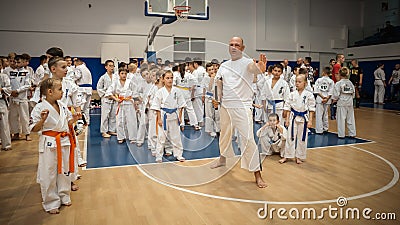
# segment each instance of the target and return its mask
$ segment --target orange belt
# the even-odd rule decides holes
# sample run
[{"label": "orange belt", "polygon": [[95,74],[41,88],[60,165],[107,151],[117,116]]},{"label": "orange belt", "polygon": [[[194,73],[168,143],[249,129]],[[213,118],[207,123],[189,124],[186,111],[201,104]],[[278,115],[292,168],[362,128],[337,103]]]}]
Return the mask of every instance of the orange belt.
[{"label": "orange belt", "polygon": [[56,138],[57,158],[57,168],[58,174],[62,174],[62,163],[61,142],[61,137],[65,137],[68,136],[70,141],[70,145],[69,166],[69,172],[73,173],[74,171],[74,153],[76,145],[75,135],[74,134],[74,130],[72,126],[69,126],[69,132],[61,132],[53,131],[51,130],[42,132],[43,135],[54,137]]},{"label": "orange belt", "polygon": [[122,101],[127,101],[132,100],[132,99],[131,95],[130,97],[123,97],[119,96],[118,98],[120,101],[118,104],[117,111],[116,110],[116,115],[118,115],[121,103],[122,103]]}]

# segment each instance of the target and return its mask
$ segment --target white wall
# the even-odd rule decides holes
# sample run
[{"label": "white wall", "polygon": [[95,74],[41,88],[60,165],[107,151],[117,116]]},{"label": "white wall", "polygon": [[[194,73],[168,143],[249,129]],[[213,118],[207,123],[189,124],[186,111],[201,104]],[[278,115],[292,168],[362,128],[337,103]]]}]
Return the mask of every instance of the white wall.
[{"label": "white wall", "polygon": [[[400,43],[392,43],[388,44],[385,44],[369,46],[358,47],[348,48],[344,50],[344,52],[346,59],[358,59],[361,61],[387,60],[394,59],[400,59]],[[348,55],[350,54],[351,56]]]},{"label": "white wall", "polygon": [[[292,61],[299,57],[311,56],[314,61],[319,61],[319,54],[333,54],[337,52],[342,52],[347,43],[347,32],[348,26],[356,26],[362,23],[362,15],[357,6],[362,4],[363,0],[338,0],[338,4],[351,6],[351,8],[341,8],[340,12],[347,15],[335,21],[335,13],[332,9],[332,1],[328,0],[248,0],[244,1],[230,0],[209,0],[210,10],[210,21],[189,21],[185,23],[176,22],[161,28],[155,41],[155,50],[167,49],[164,54],[160,53],[166,59],[172,55],[173,36],[206,38],[208,42],[206,46],[206,59],[216,58],[221,59],[228,58],[226,42],[233,36],[242,36],[246,46],[246,54],[252,57],[258,57],[259,52],[266,52],[268,58],[273,61],[287,58]],[[102,42],[129,42],[131,57],[142,57],[148,32],[153,22],[160,19],[143,15],[144,0],[91,1],[87,0],[43,0],[37,1],[21,0],[19,1],[6,1],[1,4],[3,9],[0,15],[0,35],[2,40],[0,44],[0,55],[6,55],[9,51],[27,52],[34,56],[40,56],[49,46],[61,46],[67,55],[86,57],[100,57],[100,47]],[[15,11],[21,11],[22,8],[29,9],[24,12],[23,16],[15,16]],[[93,7],[88,7],[89,2]]]}]

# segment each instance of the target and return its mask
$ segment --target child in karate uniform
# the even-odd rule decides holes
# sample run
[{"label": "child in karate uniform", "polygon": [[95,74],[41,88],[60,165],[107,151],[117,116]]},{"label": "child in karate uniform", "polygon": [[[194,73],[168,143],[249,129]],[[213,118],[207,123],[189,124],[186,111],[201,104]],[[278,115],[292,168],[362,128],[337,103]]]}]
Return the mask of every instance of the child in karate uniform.
[{"label": "child in karate uniform", "polygon": [[8,107],[8,99],[7,99],[11,92],[11,88],[10,81],[9,77],[6,74],[0,73],[0,138],[2,147],[1,150],[11,150],[11,140],[9,124],[8,116],[9,112]]},{"label": "child in karate uniform", "polygon": [[151,109],[157,111],[158,137],[157,143],[156,158],[156,162],[162,162],[163,151],[167,137],[173,145],[173,152],[175,158],[182,162],[186,159],[182,156],[183,152],[183,148],[180,134],[180,130],[184,128],[183,126],[179,127],[183,124],[182,117],[182,110],[186,105],[185,99],[181,91],[177,88],[172,86],[173,80],[173,73],[170,71],[166,71],[163,76],[164,83],[164,87],[163,87],[157,91],[152,104]]},{"label": "child in karate uniform", "polygon": [[220,131],[218,106],[216,107],[212,104],[212,100],[217,98],[216,93],[215,95],[216,89],[216,85],[217,79],[216,81],[215,75],[216,75],[214,66],[210,63],[207,63],[206,66],[207,73],[202,82],[203,89],[203,93],[205,105],[205,130],[211,137],[215,137],[218,131],[219,133]]},{"label": "child in karate uniform", "polygon": [[296,78],[296,90],[290,94],[284,106],[285,124],[288,128],[288,134],[286,142],[284,157],[278,162],[285,163],[288,158],[296,158],[296,163],[301,164],[306,159],[307,141],[308,136],[307,127],[310,128],[312,127],[312,122],[313,116],[315,109],[315,99],[312,92],[306,90],[307,83],[306,70],[305,73],[300,73]]},{"label": "child in karate uniform", "polygon": [[271,155],[274,153],[280,153],[282,159],[284,155],[285,143],[287,135],[287,131],[285,127],[280,124],[279,117],[277,114],[271,113],[268,117],[268,122],[255,133],[259,137],[259,141],[261,145],[262,154],[263,153],[267,155]]},{"label": "child in karate uniform", "polygon": [[63,94],[61,81],[53,78],[48,78],[42,82],[40,87],[41,95],[44,99],[34,107],[31,115],[30,126],[32,132],[39,132],[39,153],[38,172],[41,176],[38,176],[42,195],[42,203],[44,210],[52,214],[58,214],[60,205],[71,206],[71,201],[70,196],[72,175],[75,171],[75,155],[74,157],[76,140],[73,134],[73,123],[79,118],[80,113],[72,115],[65,104],[60,101]]},{"label": "child in karate uniform", "polygon": [[317,79],[314,86],[314,93],[317,95],[316,100],[316,127],[315,129],[317,134],[321,134],[328,131],[329,126],[328,117],[328,108],[331,103],[331,99],[333,92],[334,82],[329,76],[331,75],[331,71],[330,67],[325,67],[322,72],[322,77]]},{"label": "child in karate uniform", "polygon": [[349,131],[349,137],[356,137],[356,129],[354,116],[353,99],[355,96],[355,88],[351,81],[348,79],[349,71],[348,67],[343,67],[339,69],[340,80],[335,85],[333,93],[333,97],[332,97],[337,104],[337,118],[338,138],[345,138],[345,125],[346,123]]},{"label": "child in karate uniform", "polygon": [[110,97],[118,102],[117,113],[116,111],[117,129],[117,135],[118,143],[123,143],[127,138],[131,143],[135,143],[137,138],[137,121],[136,110],[134,104],[134,100],[138,99],[139,95],[137,91],[137,87],[131,79],[127,79],[127,70],[120,68],[119,71],[119,79],[114,81],[107,91],[104,97]]}]

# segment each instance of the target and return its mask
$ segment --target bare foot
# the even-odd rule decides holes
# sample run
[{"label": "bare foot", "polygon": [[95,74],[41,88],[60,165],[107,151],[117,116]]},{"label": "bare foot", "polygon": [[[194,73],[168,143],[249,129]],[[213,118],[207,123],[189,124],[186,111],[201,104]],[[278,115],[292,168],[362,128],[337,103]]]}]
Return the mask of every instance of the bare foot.
[{"label": "bare foot", "polygon": [[256,183],[259,188],[263,188],[267,187],[267,185],[262,178],[260,171],[256,171],[258,172],[254,172]]},{"label": "bare foot", "polygon": [[303,162],[301,159],[297,158],[296,159],[296,163],[298,164],[302,164]]},{"label": "bare foot", "polygon": [[158,163],[162,163],[162,159],[157,159],[156,162]]},{"label": "bare foot", "polygon": [[60,213],[59,209],[53,209],[47,212],[50,214],[59,214]]},{"label": "bare foot", "polygon": [[183,157],[177,157],[177,160],[180,162],[185,162],[185,158]]},{"label": "bare foot", "polygon": [[283,158],[278,161],[278,162],[282,164],[286,162],[287,160],[287,158]]},{"label": "bare foot", "polygon": [[72,203],[70,202],[66,202],[68,203],[63,203],[63,205],[68,207],[72,205]]},{"label": "bare foot", "polygon": [[75,191],[79,190],[79,186],[76,184],[72,182],[71,183],[71,191]]},{"label": "bare foot", "polygon": [[167,157],[171,156],[173,154],[169,152],[166,152],[165,155]]},{"label": "bare foot", "polygon": [[26,141],[32,141],[32,138],[31,140],[30,135],[26,135]]},{"label": "bare foot", "polygon": [[87,163],[83,163],[78,165],[80,167],[86,167],[87,165]]},{"label": "bare foot", "polygon": [[211,169],[216,169],[214,168],[222,167],[226,165],[226,158],[222,156],[220,156],[219,160],[217,162],[210,166]]}]

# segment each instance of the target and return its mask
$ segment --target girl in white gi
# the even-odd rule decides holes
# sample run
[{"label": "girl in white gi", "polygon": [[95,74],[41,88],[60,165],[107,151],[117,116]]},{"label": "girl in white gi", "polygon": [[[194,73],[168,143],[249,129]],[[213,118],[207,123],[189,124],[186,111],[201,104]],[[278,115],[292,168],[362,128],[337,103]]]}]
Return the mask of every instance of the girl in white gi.
[{"label": "girl in white gi", "polygon": [[[290,91],[289,87],[286,81],[281,77],[283,69],[283,66],[280,64],[275,64],[272,68],[272,75],[273,75],[272,79],[266,79],[263,89],[263,94],[262,102],[264,106],[265,111],[268,115],[272,113],[277,114],[282,119],[284,102],[288,97]],[[268,96],[272,91],[272,96]],[[284,125],[282,120],[280,125]]]},{"label": "girl in white gi", "polygon": [[210,63],[207,63],[206,66],[207,73],[202,82],[203,84],[203,93],[205,105],[205,132],[207,132],[211,137],[215,137],[218,131],[219,133],[220,131],[219,120],[219,115],[218,106],[216,107],[212,104],[212,100],[217,98],[216,91],[216,85],[217,79],[216,81],[215,75],[216,75],[214,66]]},{"label": "girl in white gi", "polygon": [[331,103],[331,98],[333,93],[334,85],[334,81],[330,78],[331,74],[331,70],[330,67],[325,67],[322,71],[322,77],[317,79],[314,86],[314,92],[317,96],[316,99],[316,127],[315,129],[317,134],[322,134],[328,131],[329,126],[328,115],[328,108]]},{"label": "girl in white gi", "polygon": [[110,97],[105,97],[106,91],[110,87],[114,80],[118,80],[117,74],[113,74],[114,68],[114,62],[111,60],[106,60],[105,63],[106,73],[101,76],[97,84],[97,91],[101,99],[101,111],[100,132],[104,138],[109,138],[113,135],[117,135],[116,130],[116,114],[117,102]]},{"label": "girl in white gi", "polygon": [[307,127],[310,128],[312,127],[312,121],[315,109],[315,99],[312,92],[306,90],[307,83],[306,70],[304,70],[304,73],[300,73],[296,78],[296,90],[290,94],[284,106],[285,124],[288,128],[288,135],[286,141],[285,151],[284,156],[285,157],[278,161],[281,163],[285,163],[288,158],[296,158],[296,163],[301,164],[306,159],[307,141],[308,136]]},{"label": "girl in white gi", "polygon": [[340,80],[335,85],[332,98],[337,102],[337,115],[338,137],[343,139],[345,136],[345,122],[349,130],[349,137],[356,137],[356,129],[354,116],[353,99],[355,96],[355,88],[351,81],[348,79],[349,71],[348,67],[343,67],[339,70]]},{"label": "girl in white gi", "polygon": [[9,113],[8,106],[8,101],[7,97],[10,95],[11,91],[10,79],[9,78],[6,74],[0,73],[0,138],[2,147],[1,150],[11,150],[11,139],[9,126],[8,113]]},{"label": "girl in white gi", "polygon": [[274,153],[280,153],[281,158],[285,157],[284,156],[285,143],[287,135],[287,131],[284,126],[280,125],[279,118],[278,114],[271,113],[268,117],[268,122],[255,133],[259,137],[259,141],[261,145],[262,154],[263,153],[267,155],[271,155]]},{"label": "girl in white gi", "polygon": [[104,97],[110,97],[117,101],[118,103],[116,119],[117,123],[117,135],[118,143],[123,143],[127,138],[131,143],[135,143],[137,138],[137,123],[136,110],[134,104],[134,99],[138,99],[139,95],[137,91],[137,87],[131,79],[127,79],[127,70],[120,68],[119,71],[119,79],[114,81],[107,91]]},{"label": "girl in white gi", "polygon": [[38,103],[32,111],[30,125],[32,132],[39,132],[39,153],[38,172],[41,176],[38,176],[42,195],[42,204],[45,211],[54,214],[58,214],[60,205],[71,206],[70,193],[71,189],[71,173],[73,173],[75,168],[74,163],[75,155],[74,157],[76,139],[73,133],[73,123],[77,120],[80,115],[79,113],[72,115],[65,104],[60,101],[63,94],[61,81],[53,78],[48,78],[42,82],[40,87],[41,91],[41,95],[46,97],[39,103]]},{"label": "girl in white gi", "polygon": [[148,121],[149,125],[148,132],[148,150],[150,150],[151,151],[153,156],[156,156],[157,134],[157,126],[158,126],[156,122],[157,112],[153,110],[150,108],[153,103],[154,97],[156,93],[159,89],[163,87],[163,82],[156,78],[156,74],[155,72],[151,72],[150,74],[150,78],[152,82],[152,86],[147,94],[146,99],[148,100],[143,100],[147,102],[146,104],[146,108],[148,108]]},{"label": "girl in white gi", "polygon": [[186,106],[185,110],[187,113],[189,120],[190,125],[193,126],[195,130],[199,130],[201,129],[198,125],[198,123],[196,115],[193,107],[192,100],[193,98],[194,100],[194,96],[192,96],[193,84],[194,86],[195,80],[191,73],[187,72],[185,69],[185,63],[181,64],[180,65],[181,79],[179,82],[179,78],[176,87],[180,89],[181,89],[187,105]]},{"label": "girl in white gi", "polygon": [[149,101],[150,95],[155,93],[150,93],[151,90],[154,89],[154,85],[155,75],[153,79],[152,78],[150,74],[150,72],[146,69],[142,69],[141,72],[143,79],[144,77],[144,82],[141,82],[139,87],[139,91],[138,91],[141,97],[141,104],[139,104],[139,124],[137,142],[137,146],[140,147],[143,145],[146,133],[147,133],[147,126],[149,123],[149,112],[150,106]]},{"label": "girl in white gi", "polygon": [[374,84],[375,88],[374,97],[374,103],[377,104],[384,104],[384,100],[386,84],[385,79],[386,81],[385,73],[383,69],[384,68],[384,64],[379,62],[378,67],[374,72],[374,80],[375,78]]},{"label": "girl in white gi", "polygon": [[177,88],[172,86],[173,80],[173,74],[171,71],[167,71],[163,76],[164,82],[164,87],[158,90],[153,101],[151,108],[152,109],[157,111],[158,137],[157,143],[156,158],[156,162],[162,163],[162,158],[164,146],[167,138],[169,139],[173,146],[173,152],[175,158],[182,162],[186,159],[182,156],[183,152],[183,148],[181,138],[180,129],[184,130],[184,126],[179,127],[182,122],[182,109],[186,106],[185,99],[181,91]]}]

